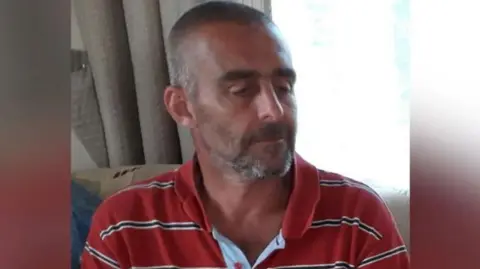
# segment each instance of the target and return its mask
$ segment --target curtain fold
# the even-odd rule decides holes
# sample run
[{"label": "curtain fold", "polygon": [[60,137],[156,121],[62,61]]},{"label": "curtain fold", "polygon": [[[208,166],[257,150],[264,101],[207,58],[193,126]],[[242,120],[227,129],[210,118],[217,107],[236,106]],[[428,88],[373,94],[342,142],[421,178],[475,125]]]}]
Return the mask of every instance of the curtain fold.
[{"label": "curtain fold", "polygon": [[180,163],[180,147],[176,125],[164,107],[163,96],[163,91],[169,83],[169,76],[165,53],[162,23],[160,12],[160,2],[156,0],[146,0],[138,1],[124,0],[123,3],[128,36],[132,59],[139,118],[145,159],[145,163]]},{"label": "curtain fold", "polygon": [[100,112],[104,127],[104,131],[110,167],[115,166],[133,164],[140,164],[144,162],[143,152],[135,89],[134,79],[124,15],[122,2],[117,0],[79,0],[74,2],[81,35],[88,54],[91,68],[93,74]]},{"label": "curtain fold", "polygon": [[[169,78],[164,41],[175,21],[185,12],[196,5],[206,1],[194,0],[73,0],[83,43],[88,54],[90,66],[95,83],[95,88],[104,131],[109,166],[131,165],[135,164],[180,163],[189,159],[193,153],[193,146],[189,131],[175,124],[163,105],[163,91],[169,83]],[[270,14],[270,0],[235,0],[238,2],[247,4]]]}]

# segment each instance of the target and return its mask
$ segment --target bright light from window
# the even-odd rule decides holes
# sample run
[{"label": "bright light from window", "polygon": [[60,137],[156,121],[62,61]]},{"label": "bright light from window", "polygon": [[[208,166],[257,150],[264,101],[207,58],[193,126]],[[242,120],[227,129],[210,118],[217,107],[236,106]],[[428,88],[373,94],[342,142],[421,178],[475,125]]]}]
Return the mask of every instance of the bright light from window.
[{"label": "bright light from window", "polygon": [[401,0],[297,0],[272,0],[272,15],[285,37],[293,54],[295,68],[298,74],[296,89],[298,108],[298,122],[297,151],[308,160],[320,168],[341,174],[377,186],[391,186],[401,188],[409,188],[409,101],[408,38],[406,29],[408,17],[408,2]]}]

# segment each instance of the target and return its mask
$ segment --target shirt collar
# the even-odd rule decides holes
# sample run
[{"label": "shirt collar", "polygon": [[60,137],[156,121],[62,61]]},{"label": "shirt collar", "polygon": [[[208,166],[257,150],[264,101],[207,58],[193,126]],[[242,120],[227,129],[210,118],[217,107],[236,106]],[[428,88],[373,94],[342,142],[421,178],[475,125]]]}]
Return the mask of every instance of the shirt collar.
[{"label": "shirt collar", "polygon": [[[282,225],[282,233],[285,238],[300,238],[310,226],[313,219],[316,206],[320,198],[320,190],[318,169],[307,162],[300,155],[295,154],[293,167],[294,171],[293,186]],[[176,180],[175,189],[182,202],[182,207],[189,216],[206,231],[211,232],[213,228],[207,220],[204,208],[198,194],[196,186],[200,179],[196,156],[180,167],[176,175]]]}]

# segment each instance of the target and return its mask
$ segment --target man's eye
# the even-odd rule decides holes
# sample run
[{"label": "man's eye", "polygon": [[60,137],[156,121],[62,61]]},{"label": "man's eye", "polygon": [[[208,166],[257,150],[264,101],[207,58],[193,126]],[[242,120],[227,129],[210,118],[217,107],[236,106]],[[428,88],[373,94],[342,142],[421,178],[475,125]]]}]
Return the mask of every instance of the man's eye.
[{"label": "man's eye", "polygon": [[244,95],[248,93],[248,88],[246,87],[241,87],[239,88],[233,88],[231,91],[232,94],[237,95]]},{"label": "man's eye", "polygon": [[292,91],[292,87],[283,85],[281,86],[279,86],[275,87],[277,91],[284,93],[290,93]]}]

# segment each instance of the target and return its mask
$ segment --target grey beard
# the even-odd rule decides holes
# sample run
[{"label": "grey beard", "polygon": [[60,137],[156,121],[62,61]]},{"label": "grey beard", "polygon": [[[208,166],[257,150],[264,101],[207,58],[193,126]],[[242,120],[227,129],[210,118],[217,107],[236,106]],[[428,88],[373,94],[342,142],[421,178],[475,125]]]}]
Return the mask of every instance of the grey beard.
[{"label": "grey beard", "polygon": [[244,156],[239,158],[232,161],[227,162],[227,165],[232,168],[235,172],[239,173],[244,178],[250,180],[259,180],[271,178],[276,177],[282,177],[286,175],[289,171],[292,165],[294,156],[292,151],[288,150],[286,153],[284,165],[277,169],[271,169],[267,167],[259,161],[254,159],[250,156]]}]

